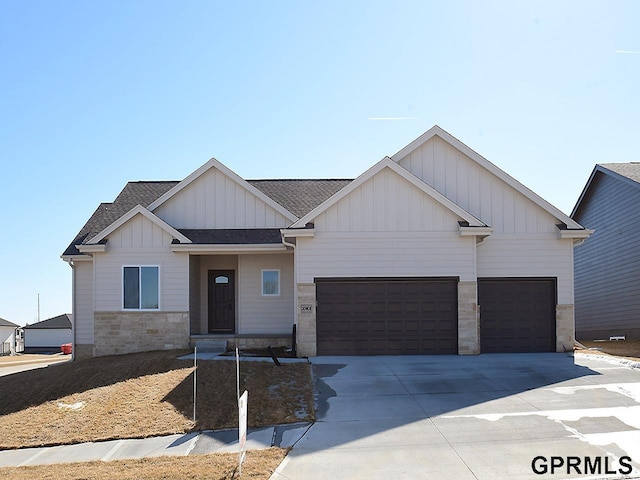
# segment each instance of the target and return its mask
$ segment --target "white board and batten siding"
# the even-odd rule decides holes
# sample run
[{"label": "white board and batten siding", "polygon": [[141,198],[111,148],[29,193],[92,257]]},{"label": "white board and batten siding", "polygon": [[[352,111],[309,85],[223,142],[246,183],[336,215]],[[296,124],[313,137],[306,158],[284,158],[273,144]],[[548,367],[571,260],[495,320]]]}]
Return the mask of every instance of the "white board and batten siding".
[{"label": "white board and batten siding", "polygon": [[93,288],[94,278],[94,265],[93,261],[80,261],[74,263],[75,287],[75,305],[74,316],[75,342],[78,344],[94,344],[94,318],[93,314],[94,308]]},{"label": "white board and batten siding", "polygon": [[154,214],[175,228],[211,229],[252,228],[283,228],[292,223],[279,212],[222,172],[213,167],[154,210]]},{"label": "white board and batten siding", "polygon": [[160,278],[160,311],[184,312],[189,310],[189,254],[177,254],[171,252],[170,247],[173,237],[142,215],[136,215],[108,236],[107,253],[94,255],[95,271],[95,311],[121,311],[123,307],[122,277],[124,265],[141,266],[158,266]]},{"label": "white board and batten siding", "polygon": [[[293,254],[279,254],[259,255],[239,255],[238,260],[238,334],[290,334],[294,320],[294,289]],[[280,270],[280,296],[262,296],[262,270]]]},{"label": "white board and batten siding", "polygon": [[458,216],[393,171],[386,167],[314,219],[315,229],[315,238],[299,238],[297,247],[298,265],[298,283],[312,283],[314,278],[329,277],[422,277],[459,276],[462,281],[475,279],[475,239],[471,237],[461,237],[459,233]]},{"label": "white board and batten siding", "polygon": [[451,200],[493,228],[494,232],[477,249],[477,277],[558,277],[558,304],[573,304],[573,267],[572,240],[558,238],[557,219],[535,203],[466,155],[436,135],[401,159],[398,163]]},{"label": "white board and batten siding", "polygon": [[529,199],[463,153],[435,135],[428,141],[397,161],[400,165],[461,207],[493,228],[495,233],[515,234],[522,233],[557,233],[556,219]]}]

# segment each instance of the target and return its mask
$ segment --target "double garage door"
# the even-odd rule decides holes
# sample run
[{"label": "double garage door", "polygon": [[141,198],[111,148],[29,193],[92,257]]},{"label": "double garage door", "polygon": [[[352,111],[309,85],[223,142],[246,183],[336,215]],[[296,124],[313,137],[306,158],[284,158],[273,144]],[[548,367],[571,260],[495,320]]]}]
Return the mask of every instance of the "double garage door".
[{"label": "double garage door", "polygon": [[[317,317],[317,347],[319,355],[355,355],[458,354],[457,278],[402,278],[384,279],[356,278],[352,279],[316,279]],[[555,279],[478,279],[478,299],[481,306],[481,352],[520,352],[551,351],[555,350]]]}]

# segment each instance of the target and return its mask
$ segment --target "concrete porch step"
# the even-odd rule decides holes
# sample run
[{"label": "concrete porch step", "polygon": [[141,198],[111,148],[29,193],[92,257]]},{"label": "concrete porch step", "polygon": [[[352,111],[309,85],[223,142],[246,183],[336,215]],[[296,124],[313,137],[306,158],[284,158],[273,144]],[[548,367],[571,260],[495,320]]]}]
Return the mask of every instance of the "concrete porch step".
[{"label": "concrete porch step", "polygon": [[191,343],[197,348],[198,352],[209,353],[222,353],[226,352],[227,343],[227,339],[196,339]]}]

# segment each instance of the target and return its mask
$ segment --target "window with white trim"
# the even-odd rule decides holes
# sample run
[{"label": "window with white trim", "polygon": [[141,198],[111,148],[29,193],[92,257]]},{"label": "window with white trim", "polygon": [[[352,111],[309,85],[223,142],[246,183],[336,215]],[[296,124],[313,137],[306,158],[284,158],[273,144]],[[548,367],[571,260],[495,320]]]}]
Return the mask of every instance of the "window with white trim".
[{"label": "window with white trim", "polygon": [[266,270],[262,270],[262,296],[280,296],[280,270],[268,270],[264,269]]},{"label": "window with white trim", "polygon": [[123,266],[123,308],[137,310],[150,310],[159,309],[159,266]]}]

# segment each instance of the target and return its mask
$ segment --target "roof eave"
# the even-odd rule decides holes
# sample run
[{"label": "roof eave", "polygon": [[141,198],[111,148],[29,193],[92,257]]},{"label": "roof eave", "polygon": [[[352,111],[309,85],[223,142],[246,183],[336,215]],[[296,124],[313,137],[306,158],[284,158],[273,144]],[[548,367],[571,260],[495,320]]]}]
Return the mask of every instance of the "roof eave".
[{"label": "roof eave", "polygon": [[205,254],[212,253],[229,254],[238,253],[279,253],[286,252],[287,248],[282,244],[171,244],[171,251],[175,253]]}]

